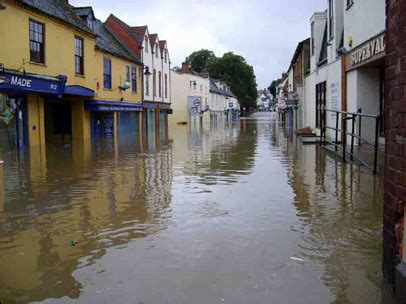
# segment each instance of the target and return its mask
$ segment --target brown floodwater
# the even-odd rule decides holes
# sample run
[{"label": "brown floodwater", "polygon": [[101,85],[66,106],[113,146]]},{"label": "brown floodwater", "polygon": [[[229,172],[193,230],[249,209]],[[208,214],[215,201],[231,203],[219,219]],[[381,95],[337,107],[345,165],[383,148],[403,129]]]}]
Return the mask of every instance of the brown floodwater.
[{"label": "brown floodwater", "polygon": [[207,304],[212,303],[391,303],[391,294],[382,281],[382,193],[379,178],[360,168],[343,163],[316,145],[303,146],[300,141],[268,114],[261,114],[254,118],[227,125],[205,126],[173,126],[168,140],[162,139],[146,145],[126,141],[94,143],[91,148],[77,146],[19,153],[1,150],[0,179],[0,303],[42,302],[47,303],[175,303]]}]

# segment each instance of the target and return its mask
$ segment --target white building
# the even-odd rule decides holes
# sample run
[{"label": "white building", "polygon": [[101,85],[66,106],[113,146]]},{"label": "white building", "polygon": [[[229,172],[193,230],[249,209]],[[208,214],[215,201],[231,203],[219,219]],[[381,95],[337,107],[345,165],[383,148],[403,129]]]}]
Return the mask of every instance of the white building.
[{"label": "white building", "polygon": [[[305,125],[318,130],[322,119],[319,109],[323,107],[332,110],[339,110],[353,112],[360,110],[366,114],[383,116],[384,72],[385,40],[384,36],[385,26],[385,0],[327,0],[327,11],[316,13],[310,19],[311,34],[310,51],[310,72],[305,79],[305,111],[304,115]],[[370,141],[374,141],[375,129],[375,119],[362,119],[362,137]],[[334,126],[336,115],[328,112],[326,116],[327,125]],[[384,127],[382,122],[380,129],[382,135]],[[332,131],[328,131],[328,135],[333,136]],[[358,121],[356,121],[356,131],[358,128]]]},{"label": "white building", "polygon": [[238,101],[236,97],[231,90],[229,86],[223,82],[215,79],[210,79],[210,96],[208,106],[211,121],[218,121],[228,119],[230,120],[236,117],[240,108]]},{"label": "white building", "polygon": [[208,111],[209,97],[209,91],[210,81],[208,77],[203,77],[191,72],[188,64],[184,63],[180,72],[171,70],[170,73],[173,104],[172,103],[173,115],[170,116],[169,123],[172,129],[175,125],[183,124],[189,124],[192,119],[200,119],[202,111]]}]

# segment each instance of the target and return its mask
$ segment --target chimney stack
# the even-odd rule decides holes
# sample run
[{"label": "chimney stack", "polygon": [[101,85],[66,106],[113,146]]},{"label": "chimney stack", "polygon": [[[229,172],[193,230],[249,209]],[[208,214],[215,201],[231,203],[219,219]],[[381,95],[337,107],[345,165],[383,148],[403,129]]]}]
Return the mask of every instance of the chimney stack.
[{"label": "chimney stack", "polygon": [[189,74],[190,72],[190,66],[189,62],[186,61],[182,63],[182,70],[181,68],[182,73]]}]

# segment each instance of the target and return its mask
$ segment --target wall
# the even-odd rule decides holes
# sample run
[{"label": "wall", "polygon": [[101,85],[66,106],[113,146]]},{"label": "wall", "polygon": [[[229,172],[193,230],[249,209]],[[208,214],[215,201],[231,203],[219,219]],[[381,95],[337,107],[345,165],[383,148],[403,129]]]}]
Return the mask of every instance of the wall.
[{"label": "wall", "polygon": [[[146,76],[144,76],[144,100],[148,101],[152,101],[153,99],[152,93],[153,93],[152,81],[153,65],[150,42],[148,42],[148,53],[147,51],[145,39],[144,38],[142,48],[143,46],[142,53],[142,61],[144,65],[145,66],[149,68],[149,72],[151,73],[151,76],[149,76],[149,80]],[[148,80],[149,82],[149,89],[147,93],[147,86]],[[148,37],[148,41],[149,41],[149,34],[148,29],[146,35]]]},{"label": "wall", "polygon": [[[344,46],[348,51],[358,46],[372,37],[385,30],[385,0],[358,0],[349,8],[344,10],[344,25],[345,29],[344,34]],[[349,45],[349,39],[351,35],[353,39],[353,44],[351,48]],[[346,1],[344,1],[344,5],[346,5]]]},{"label": "wall", "polygon": [[323,39],[324,32],[327,20],[327,16],[325,12],[321,13],[315,13],[312,17],[310,21],[310,27],[312,22],[314,22],[314,53],[313,57],[311,54],[310,63],[310,68],[311,72],[315,71],[320,57],[320,52]]},{"label": "wall", "polygon": [[[170,103],[171,101],[170,97],[171,97],[170,70],[170,62],[169,53],[166,48],[167,54],[167,62],[165,62],[165,56],[163,53],[162,64],[162,75],[163,86],[162,84],[163,92],[163,102],[165,102]],[[165,73],[167,76],[167,96],[165,96]]]},{"label": "wall", "polygon": [[386,148],[384,186],[384,219],[383,224],[384,246],[384,259],[383,268],[384,276],[388,282],[395,286],[399,297],[403,302],[406,297],[406,272],[405,259],[401,264],[401,251],[405,251],[402,243],[404,232],[404,209],[406,194],[406,74],[406,46],[404,38],[406,34],[406,19],[404,15],[406,8],[406,0],[387,0],[386,5],[387,18],[386,23],[386,47],[385,100],[386,124],[385,138]]},{"label": "wall", "polygon": [[[182,74],[175,72],[171,70],[171,76],[172,104],[173,114],[169,116],[169,122],[171,125],[175,125],[179,122],[189,122],[189,115],[188,111],[187,102],[188,96],[201,96],[202,98],[203,105],[205,105],[207,100],[209,105],[208,96],[208,89],[206,92],[205,87],[209,87],[209,79],[200,77],[190,74]],[[196,81],[196,90],[190,83],[194,81]],[[200,85],[202,85],[202,91],[200,91]]]}]

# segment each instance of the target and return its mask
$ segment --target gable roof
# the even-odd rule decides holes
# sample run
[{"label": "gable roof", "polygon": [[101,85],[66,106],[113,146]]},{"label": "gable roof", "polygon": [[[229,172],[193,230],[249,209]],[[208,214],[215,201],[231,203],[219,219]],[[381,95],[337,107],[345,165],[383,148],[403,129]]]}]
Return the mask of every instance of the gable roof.
[{"label": "gable roof", "polygon": [[165,48],[167,43],[166,40],[160,40],[159,42],[159,46],[162,53],[163,52]]},{"label": "gable roof", "polygon": [[151,47],[154,47],[154,45],[156,41],[158,38],[158,34],[154,33],[156,34],[150,34],[149,36],[149,40]]},{"label": "gable roof", "polygon": [[87,6],[85,7],[72,7],[77,15],[80,17],[88,16],[90,14],[94,20],[95,19],[96,19],[92,8],[91,6]]},{"label": "gable roof", "polygon": [[78,29],[94,36],[94,34],[81,19],[76,13],[73,8],[64,0],[20,0],[19,3],[24,6],[27,6],[41,12],[51,16],[60,20]]},{"label": "gable roof", "polygon": [[231,89],[227,91],[223,89],[221,89],[217,86],[215,82],[219,80],[214,79],[210,79],[210,92],[215,93],[226,96],[236,98],[236,97],[231,90]]},{"label": "gable roof", "polygon": [[107,28],[101,21],[96,19],[94,22],[94,31],[97,35],[96,42],[96,47],[111,54],[128,60],[134,62],[141,64],[137,58],[133,55],[128,52],[124,47],[111,33]]},{"label": "gable roof", "polygon": [[147,26],[133,26],[135,27],[130,27],[130,31],[134,38],[136,39],[141,47],[144,41],[145,36],[147,32]]}]

